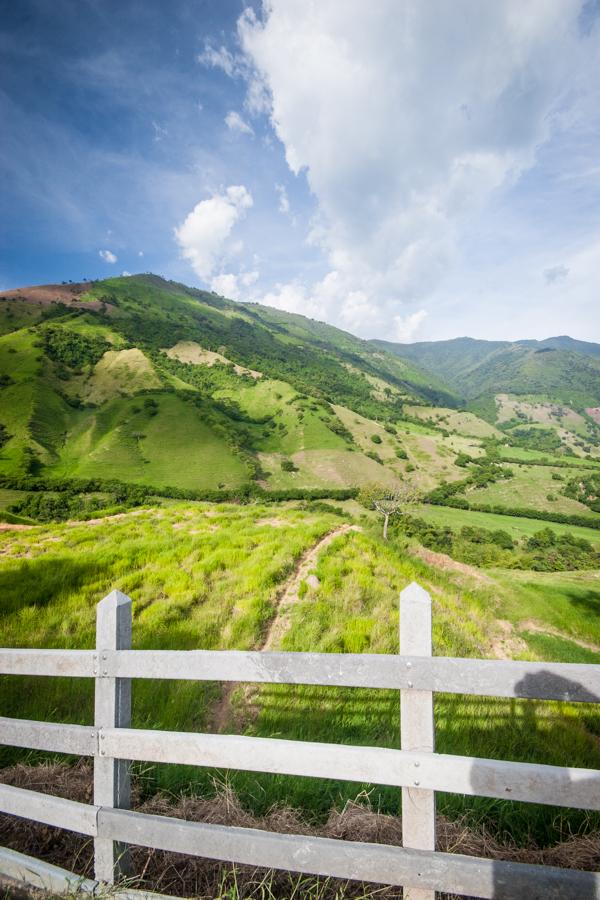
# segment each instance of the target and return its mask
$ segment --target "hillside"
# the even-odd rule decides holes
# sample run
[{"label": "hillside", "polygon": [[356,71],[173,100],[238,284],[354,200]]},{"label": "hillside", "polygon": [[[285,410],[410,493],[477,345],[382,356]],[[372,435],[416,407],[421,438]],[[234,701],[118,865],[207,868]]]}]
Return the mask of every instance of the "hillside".
[{"label": "hillside", "polygon": [[88,284],[19,289],[0,294],[0,418],[2,447],[0,473],[8,476],[41,475],[51,477],[117,479],[165,489],[170,486],[186,490],[234,490],[253,482],[280,489],[342,487],[366,480],[393,481],[402,465],[398,458],[385,469],[376,457],[374,445],[363,447],[355,439],[350,410],[369,423],[372,435],[384,424],[401,416],[404,402],[455,402],[452,393],[417,367],[333,327],[259,306],[246,306],[147,274]]},{"label": "hillside", "polygon": [[[194,498],[268,492],[274,497],[331,496],[371,483],[390,488],[409,480],[422,495],[465,480],[465,460],[488,459],[491,440],[501,458],[522,460],[527,495],[536,510],[552,515],[591,515],[577,491],[562,495],[576,475],[567,468],[560,491],[540,477],[539,455],[550,453],[557,463],[600,459],[600,427],[586,410],[600,404],[600,359],[569,350],[464,340],[407,346],[407,354],[421,356],[418,363],[389,352],[324,323],[254,304],[241,304],[148,274],[89,283],[22,288],[0,294],[0,510],[35,520],[134,503],[155,494]],[[472,499],[460,496],[460,503],[519,505],[511,497],[512,480],[505,493],[479,487]],[[470,399],[469,410],[459,407],[457,384]],[[449,381],[426,372],[429,364]],[[458,503],[454,493],[443,502]]]}]

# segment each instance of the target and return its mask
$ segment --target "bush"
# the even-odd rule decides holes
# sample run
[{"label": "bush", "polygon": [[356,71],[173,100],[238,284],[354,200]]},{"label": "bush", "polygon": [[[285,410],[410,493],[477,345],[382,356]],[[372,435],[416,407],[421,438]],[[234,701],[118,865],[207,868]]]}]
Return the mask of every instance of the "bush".
[{"label": "bush", "polygon": [[298,468],[295,465],[292,460],[288,459],[282,459],[281,464],[281,470],[288,472],[297,472]]},{"label": "bush", "polygon": [[381,436],[377,434],[373,434],[371,437],[371,441],[376,444],[382,444],[382,440]]}]

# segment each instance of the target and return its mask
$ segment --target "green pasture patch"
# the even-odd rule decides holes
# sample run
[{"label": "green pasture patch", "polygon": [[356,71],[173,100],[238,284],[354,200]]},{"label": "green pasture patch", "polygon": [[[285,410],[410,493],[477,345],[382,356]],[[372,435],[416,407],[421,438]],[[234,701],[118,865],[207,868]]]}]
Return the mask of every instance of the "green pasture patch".
[{"label": "green pasture patch", "polygon": [[518,506],[544,511],[551,511],[563,514],[590,514],[590,509],[577,501],[565,496],[561,493],[564,482],[553,480],[552,475],[556,473],[566,480],[577,474],[566,468],[555,468],[547,466],[532,466],[524,464],[509,464],[508,467],[513,471],[514,477],[489,484],[483,488],[467,491],[466,498],[475,504],[496,504],[514,508]]},{"label": "green pasture patch", "polygon": [[600,532],[593,529],[583,527],[533,519],[447,507],[424,504],[416,507],[414,511],[416,515],[437,525],[446,525],[455,530],[466,526],[479,527],[491,530],[505,530],[514,538],[529,537],[543,529],[549,528],[557,534],[569,533],[578,538],[583,538],[594,544],[600,544]]}]

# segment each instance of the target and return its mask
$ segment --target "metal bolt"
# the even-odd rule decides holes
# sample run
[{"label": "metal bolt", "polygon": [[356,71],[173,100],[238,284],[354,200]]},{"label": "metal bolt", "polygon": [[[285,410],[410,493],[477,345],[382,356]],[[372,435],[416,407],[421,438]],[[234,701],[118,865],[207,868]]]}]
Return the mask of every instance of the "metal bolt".
[{"label": "metal bolt", "polygon": [[413,683],[412,681],[408,681],[408,687],[411,688],[413,687]]},{"label": "metal bolt", "polygon": [[412,664],[409,660],[406,664],[406,668],[409,669],[412,667]]},{"label": "metal bolt", "polygon": [[102,659],[105,660],[107,659],[107,654],[105,653],[102,654]]},{"label": "metal bolt", "polygon": [[414,766],[418,768],[420,766],[420,762],[419,761],[415,761]]},{"label": "metal bolt", "polygon": [[419,780],[415,780],[414,783],[415,786],[419,786],[420,785],[420,781]]},{"label": "metal bolt", "polygon": [[506,787],[505,790],[505,792],[509,793],[512,792],[512,788],[508,787]]}]

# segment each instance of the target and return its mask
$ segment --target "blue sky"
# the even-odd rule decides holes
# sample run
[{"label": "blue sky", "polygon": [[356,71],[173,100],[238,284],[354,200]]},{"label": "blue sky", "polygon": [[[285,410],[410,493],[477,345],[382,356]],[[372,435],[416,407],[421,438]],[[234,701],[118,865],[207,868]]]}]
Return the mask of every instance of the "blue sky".
[{"label": "blue sky", "polygon": [[328,321],[362,336],[402,340],[437,339],[463,335],[513,339],[562,333],[600,341],[600,5],[588,0],[496,0],[488,5],[477,0],[375,0],[272,0],[268,3],[131,0],[0,0],[0,188],[3,214],[0,229],[0,287],[151,271],[239,299],[259,301]]}]

